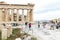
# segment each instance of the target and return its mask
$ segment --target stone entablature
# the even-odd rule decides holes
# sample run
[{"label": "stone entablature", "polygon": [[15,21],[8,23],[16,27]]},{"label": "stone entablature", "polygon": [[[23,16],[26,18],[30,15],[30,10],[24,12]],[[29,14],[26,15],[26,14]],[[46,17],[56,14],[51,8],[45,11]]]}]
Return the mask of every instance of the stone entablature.
[{"label": "stone entablature", "polygon": [[[33,20],[33,10],[34,4],[29,4],[31,3],[25,4],[8,4],[5,2],[0,2],[0,22],[14,22],[14,20],[15,18],[16,20],[15,21],[18,22],[19,22],[19,10],[22,10],[21,20],[23,20],[21,22],[23,23],[24,22],[28,21],[26,22],[32,22]],[[24,14],[24,10],[27,10],[26,21],[25,21]],[[16,17],[14,17],[14,11],[16,8]],[[11,15],[9,15],[9,11],[11,10]]]}]

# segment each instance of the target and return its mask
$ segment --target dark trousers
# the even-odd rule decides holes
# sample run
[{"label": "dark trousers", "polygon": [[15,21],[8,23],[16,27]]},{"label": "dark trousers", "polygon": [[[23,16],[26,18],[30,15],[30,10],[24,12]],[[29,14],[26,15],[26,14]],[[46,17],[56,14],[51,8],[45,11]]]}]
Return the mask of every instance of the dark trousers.
[{"label": "dark trousers", "polygon": [[60,27],[56,26],[56,30],[57,29]]}]

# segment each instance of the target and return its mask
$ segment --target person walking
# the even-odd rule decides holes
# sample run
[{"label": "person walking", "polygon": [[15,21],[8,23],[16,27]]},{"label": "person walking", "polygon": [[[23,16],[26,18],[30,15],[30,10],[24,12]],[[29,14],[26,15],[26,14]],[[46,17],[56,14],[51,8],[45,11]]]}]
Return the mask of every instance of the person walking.
[{"label": "person walking", "polygon": [[25,28],[29,28],[26,26],[28,26],[28,22],[25,22]]},{"label": "person walking", "polygon": [[40,28],[40,22],[38,20],[38,28]]},{"label": "person walking", "polygon": [[25,22],[25,26],[27,26],[28,22]]},{"label": "person walking", "polygon": [[31,29],[31,23],[29,23],[29,29]]},{"label": "person walking", "polygon": [[28,22],[25,22],[24,32],[27,32],[28,28]]},{"label": "person walking", "polygon": [[56,25],[56,29],[59,29],[59,27],[60,26]]}]

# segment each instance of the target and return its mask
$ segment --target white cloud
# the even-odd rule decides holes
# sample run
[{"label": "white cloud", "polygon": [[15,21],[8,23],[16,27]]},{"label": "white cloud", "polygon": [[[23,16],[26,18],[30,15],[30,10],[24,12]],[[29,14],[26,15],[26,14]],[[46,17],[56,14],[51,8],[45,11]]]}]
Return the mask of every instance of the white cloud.
[{"label": "white cloud", "polygon": [[60,11],[50,11],[52,12],[48,12],[41,14],[34,14],[34,20],[48,20],[60,18]]}]

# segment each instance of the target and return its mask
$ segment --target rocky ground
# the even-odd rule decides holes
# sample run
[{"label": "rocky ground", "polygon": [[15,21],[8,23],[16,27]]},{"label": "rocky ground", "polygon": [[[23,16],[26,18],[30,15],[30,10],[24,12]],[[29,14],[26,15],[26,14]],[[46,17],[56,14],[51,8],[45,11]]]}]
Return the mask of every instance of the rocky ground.
[{"label": "rocky ground", "polygon": [[[9,36],[7,40],[19,40],[19,38],[22,40],[60,40],[60,29],[58,29],[54,28],[54,30],[50,30],[50,25],[46,25],[44,29],[41,23],[40,28],[38,28],[37,24],[33,24],[31,28],[29,30],[29,27],[24,25],[20,25],[22,26],[22,29],[13,29],[13,33],[10,37]],[[0,35],[1,35],[1,34],[0,33]]]}]

